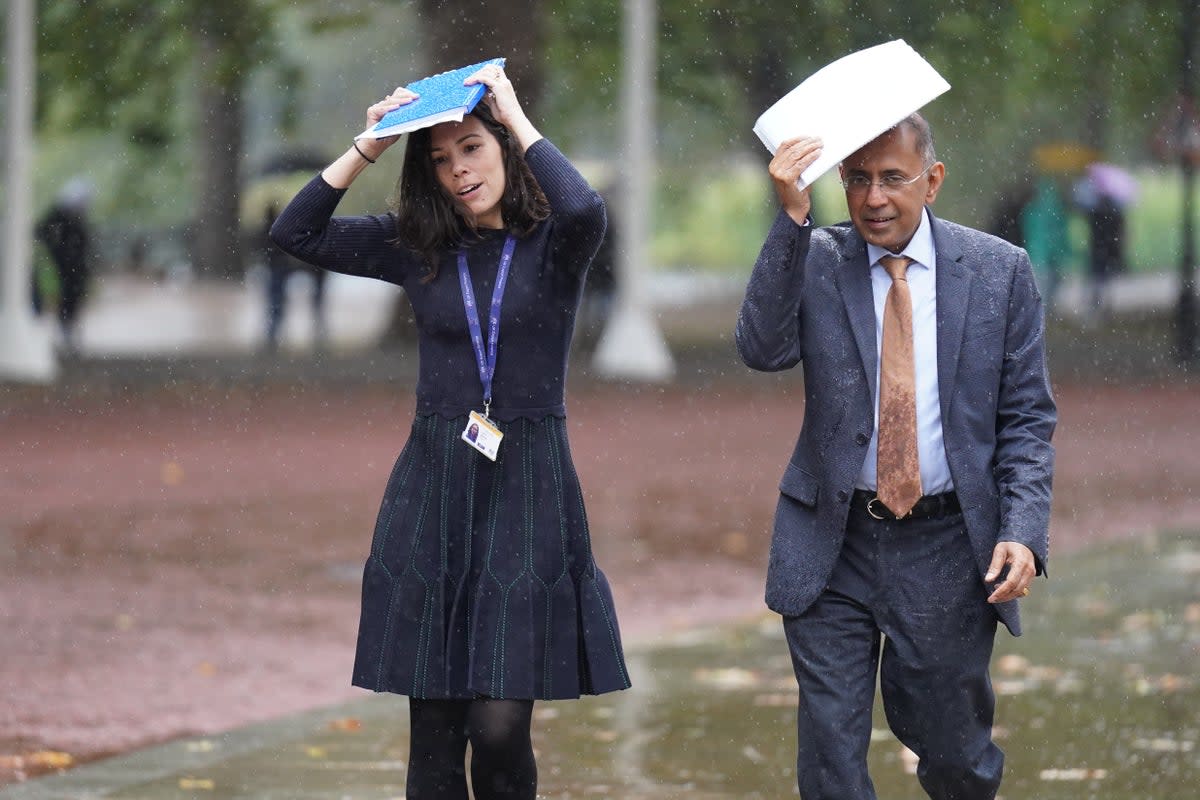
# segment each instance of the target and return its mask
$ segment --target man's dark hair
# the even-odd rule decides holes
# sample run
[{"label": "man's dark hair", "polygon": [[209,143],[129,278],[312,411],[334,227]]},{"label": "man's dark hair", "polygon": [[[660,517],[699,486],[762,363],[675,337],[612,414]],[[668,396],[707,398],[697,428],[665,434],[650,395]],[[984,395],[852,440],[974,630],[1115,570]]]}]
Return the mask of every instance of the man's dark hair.
[{"label": "man's dark hair", "polygon": [[916,151],[922,158],[924,165],[931,165],[937,161],[932,130],[929,124],[921,114],[914,112],[895,125],[896,129],[906,127],[913,131],[916,137]]},{"label": "man's dark hair", "polygon": [[[439,255],[446,249],[454,249],[479,238],[475,220],[461,210],[454,199],[441,186],[436,177],[431,154],[431,128],[426,128],[410,133],[392,207],[397,219],[397,243],[416,251],[425,259],[429,272],[422,280],[431,281],[437,276]],[[500,143],[507,183],[501,201],[501,213],[508,231],[519,238],[528,235],[550,214],[550,206],[509,130],[495,118],[487,106],[481,103],[471,112]]]}]

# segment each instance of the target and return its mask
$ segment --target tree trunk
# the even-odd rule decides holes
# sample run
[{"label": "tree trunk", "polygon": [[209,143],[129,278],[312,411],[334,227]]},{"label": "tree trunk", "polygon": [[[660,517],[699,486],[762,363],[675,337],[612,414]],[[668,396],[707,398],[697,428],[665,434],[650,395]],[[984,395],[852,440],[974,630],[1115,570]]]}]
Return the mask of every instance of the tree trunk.
[{"label": "tree trunk", "polygon": [[418,5],[427,45],[426,56],[430,71],[443,71],[499,56],[507,58],[506,70],[528,115],[536,123],[538,106],[543,88],[542,15],[546,11],[534,0],[511,0],[505,3],[470,3],[461,1],[419,0]]},{"label": "tree trunk", "polygon": [[244,272],[242,235],[239,216],[242,179],[241,169],[243,138],[243,79],[239,71],[222,68],[232,56],[224,51],[228,45],[217,26],[210,26],[201,21],[196,30],[196,76],[198,108],[196,147],[197,210],[191,227],[193,265],[198,276],[225,277],[239,276]]}]

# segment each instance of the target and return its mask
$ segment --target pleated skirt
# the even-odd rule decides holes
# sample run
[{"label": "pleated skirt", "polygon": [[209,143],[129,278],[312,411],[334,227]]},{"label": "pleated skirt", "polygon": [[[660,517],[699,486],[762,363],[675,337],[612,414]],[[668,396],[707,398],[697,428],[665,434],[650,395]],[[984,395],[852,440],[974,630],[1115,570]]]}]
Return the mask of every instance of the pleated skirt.
[{"label": "pleated skirt", "polygon": [[568,448],[565,419],[553,416],[497,423],[505,435],[494,463],[459,439],[468,418],[419,415],[388,481],[364,572],[361,616],[353,679],[354,686],[424,699],[565,699],[630,687],[611,591],[593,557],[583,497]]}]

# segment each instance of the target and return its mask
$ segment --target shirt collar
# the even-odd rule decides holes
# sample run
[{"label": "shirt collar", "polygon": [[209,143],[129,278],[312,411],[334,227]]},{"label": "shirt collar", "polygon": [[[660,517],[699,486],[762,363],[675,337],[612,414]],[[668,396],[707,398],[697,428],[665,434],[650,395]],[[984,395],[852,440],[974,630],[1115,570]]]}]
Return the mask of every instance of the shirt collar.
[{"label": "shirt collar", "polygon": [[[923,209],[919,227],[909,243],[900,254],[909,257],[916,264],[931,270],[936,262],[935,249],[928,209]],[[867,248],[868,261],[870,265],[875,266],[881,257],[894,254],[884,248],[868,243]]]}]

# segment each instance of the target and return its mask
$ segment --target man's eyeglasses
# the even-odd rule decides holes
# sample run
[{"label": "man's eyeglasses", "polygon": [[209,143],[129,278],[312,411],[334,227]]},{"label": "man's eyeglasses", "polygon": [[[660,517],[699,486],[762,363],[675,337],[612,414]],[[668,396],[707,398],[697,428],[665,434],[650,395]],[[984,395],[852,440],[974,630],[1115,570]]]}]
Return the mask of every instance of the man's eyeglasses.
[{"label": "man's eyeglasses", "polygon": [[922,178],[932,167],[934,163],[930,163],[916,177],[908,178],[900,174],[890,174],[885,176],[878,181],[873,181],[864,174],[853,174],[840,182],[848,193],[861,194],[868,192],[872,186],[878,185],[882,191],[889,194],[898,192]]}]

